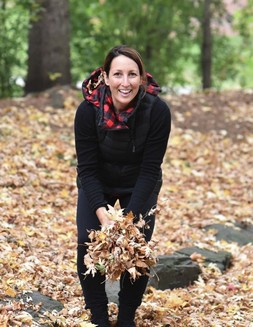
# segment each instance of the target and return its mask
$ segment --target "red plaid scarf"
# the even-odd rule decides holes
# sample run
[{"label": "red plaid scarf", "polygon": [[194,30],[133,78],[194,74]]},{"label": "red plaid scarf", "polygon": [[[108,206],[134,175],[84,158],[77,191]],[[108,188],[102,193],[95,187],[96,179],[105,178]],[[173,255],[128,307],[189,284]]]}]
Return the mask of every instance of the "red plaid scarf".
[{"label": "red plaid scarf", "polygon": [[[114,110],[110,89],[106,86],[104,82],[102,68],[100,67],[91,73],[91,75],[83,82],[82,87],[83,95],[85,99],[96,106],[96,107],[101,109],[100,123],[98,124],[104,129],[129,129],[128,125],[126,124],[129,118],[133,113],[143,95],[142,91],[139,92],[136,100],[133,106],[126,109],[116,114]],[[147,75],[148,84],[146,90],[146,92],[156,95],[160,92],[160,88],[151,75],[148,72]]]}]

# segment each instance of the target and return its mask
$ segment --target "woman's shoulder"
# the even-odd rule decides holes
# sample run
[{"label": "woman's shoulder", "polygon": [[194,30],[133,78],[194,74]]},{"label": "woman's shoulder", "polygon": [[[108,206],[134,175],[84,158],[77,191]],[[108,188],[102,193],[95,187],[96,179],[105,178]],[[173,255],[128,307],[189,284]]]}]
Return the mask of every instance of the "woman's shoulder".
[{"label": "woman's shoulder", "polygon": [[170,109],[168,102],[163,98],[160,96],[155,97],[157,98],[157,103],[161,105],[161,106],[165,108],[166,107],[168,109]]},{"label": "woman's shoulder", "polygon": [[163,104],[166,104],[167,106],[167,102],[159,95],[154,95],[147,92],[143,98],[143,101],[149,103]]},{"label": "woman's shoulder", "polygon": [[170,112],[170,107],[168,103],[161,97],[157,95],[155,96],[151,94],[147,93],[146,94],[144,98],[143,98],[145,105],[151,106],[152,110],[154,110],[157,112],[162,112],[166,111]]},{"label": "woman's shoulder", "polygon": [[77,115],[86,116],[84,117],[90,116],[94,116],[96,113],[96,107],[92,104],[86,100],[83,100],[79,105],[77,108],[76,113]]},{"label": "woman's shoulder", "polygon": [[90,110],[96,111],[94,109],[96,108],[93,104],[88,101],[84,99],[79,105],[77,109],[81,108],[80,109],[81,111],[81,109],[83,110],[84,109],[89,111]]},{"label": "woman's shoulder", "polygon": [[95,126],[96,116],[96,109],[92,104],[85,100],[83,100],[79,105],[77,108],[75,115],[75,124],[78,125],[80,124],[82,126]]}]

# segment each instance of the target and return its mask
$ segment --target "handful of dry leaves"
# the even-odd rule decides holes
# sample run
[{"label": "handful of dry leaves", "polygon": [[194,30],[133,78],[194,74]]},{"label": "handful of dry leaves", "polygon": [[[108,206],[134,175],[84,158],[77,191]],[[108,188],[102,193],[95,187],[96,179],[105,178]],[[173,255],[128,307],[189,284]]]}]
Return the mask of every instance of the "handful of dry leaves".
[{"label": "handful of dry leaves", "polygon": [[156,258],[154,249],[156,242],[154,241],[146,242],[144,235],[141,231],[141,228],[147,228],[145,221],[142,217],[137,223],[133,223],[134,214],[130,213],[124,217],[122,209],[117,210],[110,206],[109,213],[114,223],[113,225],[109,225],[97,231],[92,230],[89,235],[91,242],[87,243],[88,247],[88,251],[84,258],[84,262],[88,269],[85,274],[91,274],[94,276],[98,271],[103,275],[105,274],[107,279],[114,281],[119,279],[122,272],[128,271],[133,281],[142,275],[148,274],[150,269],[156,262]]}]

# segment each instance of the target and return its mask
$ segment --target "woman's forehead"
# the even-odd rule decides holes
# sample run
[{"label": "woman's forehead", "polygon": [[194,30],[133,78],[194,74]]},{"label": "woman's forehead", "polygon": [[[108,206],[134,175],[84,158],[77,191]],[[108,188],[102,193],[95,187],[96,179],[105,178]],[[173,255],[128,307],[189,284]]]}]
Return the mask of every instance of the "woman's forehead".
[{"label": "woman's forehead", "polygon": [[111,63],[110,70],[135,70],[139,71],[139,69],[137,63],[132,59],[126,56],[122,55],[121,55],[114,58]]}]

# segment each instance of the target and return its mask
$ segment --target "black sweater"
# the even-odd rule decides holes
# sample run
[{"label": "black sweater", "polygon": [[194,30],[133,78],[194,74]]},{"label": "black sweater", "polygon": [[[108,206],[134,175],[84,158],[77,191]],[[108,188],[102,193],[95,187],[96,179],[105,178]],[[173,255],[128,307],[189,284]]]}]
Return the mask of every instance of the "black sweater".
[{"label": "black sweater", "polygon": [[[133,185],[131,198],[126,210],[136,213],[141,212],[143,206],[152,192],[159,178],[161,170],[161,166],[166,149],[171,127],[171,116],[170,111],[166,103],[157,97],[155,104],[151,109],[149,128],[142,153],[141,164],[138,158],[139,173]],[[83,101],[77,109],[75,119],[75,141],[76,145],[78,177],[81,182],[81,185],[87,196],[92,209],[94,212],[100,207],[106,206],[107,203],[104,196],[104,186],[99,169],[101,157],[97,129],[96,108],[87,101]],[[133,162],[134,154],[130,151],[124,156],[126,165]],[[119,156],[115,152],[115,158],[112,159],[116,166],[119,160]],[[138,129],[138,123],[136,123],[133,129]],[[119,186],[124,188],[124,184]],[[109,132],[116,133],[119,131]]]}]

